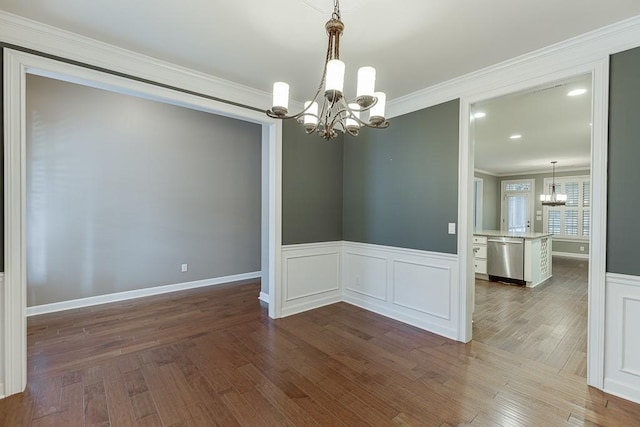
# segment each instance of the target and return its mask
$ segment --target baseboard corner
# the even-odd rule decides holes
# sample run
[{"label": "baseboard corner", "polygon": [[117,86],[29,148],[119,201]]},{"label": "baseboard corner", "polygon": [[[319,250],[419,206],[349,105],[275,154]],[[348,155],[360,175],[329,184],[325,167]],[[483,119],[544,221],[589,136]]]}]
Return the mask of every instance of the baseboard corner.
[{"label": "baseboard corner", "polygon": [[269,304],[269,295],[266,293],[261,291],[258,299],[263,302],[267,304]]}]

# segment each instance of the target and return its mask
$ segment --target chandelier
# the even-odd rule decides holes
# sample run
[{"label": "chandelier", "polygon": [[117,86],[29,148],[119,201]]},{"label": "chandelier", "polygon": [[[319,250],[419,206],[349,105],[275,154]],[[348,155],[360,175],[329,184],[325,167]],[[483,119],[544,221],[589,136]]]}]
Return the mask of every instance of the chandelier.
[{"label": "chandelier", "polygon": [[343,93],[345,65],[340,59],[340,38],[344,29],[344,25],[340,18],[339,0],[334,0],[334,10],[330,19],[325,26],[329,38],[323,74],[317,91],[312,100],[305,102],[303,110],[293,115],[288,115],[289,91],[289,84],[282,82],[276,82],[273,86],[273,107],[265,112],[269,117],[283,119],[297,119],[304,127],[307,134],[316,133],[328,140],[335,138],[340,133],[347,133],[353,136],[357,136],[361,127],[378,128],[387,128],[390,124],[385,118],[386,95],[382,92],[374,92],[376,70],[369,66],[362,67],[358,70],[357,91],[356,98],[350,101],[346,100]]},{"label": "chandelier", "polygon": [[562,194],[556,193],[555,174],[555,166],[557,162],[556,160],[551,162],[553,168],[551,194],[542,194],[540,197],[543,206],[562,206],[566,205],[567,198],[567,194]]}]

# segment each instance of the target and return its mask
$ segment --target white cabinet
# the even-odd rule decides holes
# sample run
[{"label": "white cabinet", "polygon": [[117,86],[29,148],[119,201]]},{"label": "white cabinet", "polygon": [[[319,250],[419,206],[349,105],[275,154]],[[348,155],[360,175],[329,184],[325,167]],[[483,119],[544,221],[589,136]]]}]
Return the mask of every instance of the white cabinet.
[{"label": "white cabinet", "polygon": [[524,271],[524,278],[527,287],[534,287],[544,282],[552,276],[552,239],[550,236],[536,239],[525,239],[525,246]]},{"label": "white cabinet", "polygon": [[483,236],[473,236],[473,243],[474,263],[476,276],[479,278],[487,278],[487,237]]}]

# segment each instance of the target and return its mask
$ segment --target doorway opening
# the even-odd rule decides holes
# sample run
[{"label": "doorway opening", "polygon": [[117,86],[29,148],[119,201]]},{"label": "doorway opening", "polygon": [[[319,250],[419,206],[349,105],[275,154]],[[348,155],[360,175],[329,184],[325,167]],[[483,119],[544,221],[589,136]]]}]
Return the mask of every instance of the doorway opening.
[{"label": "doorway opening", "polygon": [[[483,179],[483,230],[473,227],[474,287],[473,341],[501,350],[514,357],[533,361],[578,377],[587,377],[587,344],[589,273],[592,123],[592,74],[586,74],[561,80],[515,93],[476,102],[470,106],[473,123],[470,137],[474,142],[474,179]],[[540,195],[548,193],[551,177],[550,161],[557,161],[560,167],[555,187],[568,195],[567,206],[542,206]],[[501,253],[486,248],[495,238],[510,239],[524,247],[523,257],[500,258],[501,269],[491,271]],[[505,272],[522,271],[523,277],[513,281]]]},{"label": "doorway opening", "polygon": [[276,297],[279,274],[280,232],[281,220],[279,206],[281,184],[278,170],[280,163],[281,125],[261,112],[221,102],[162,86],[158,86],[62,62],[28,53],[5,49],[4,53],[5,141],[5,246],[5,292],[3,316],[4,324],[4,388],[7,396],[21,392],[25,389],[27,380],[26,311],[26,244],[25,119],[25,83],[27,73],[121,93],[259,124],[261,128],[261,159],[262,163],[261,208],[261,277],[268,290],[269,316],[273,318],[280,316]]}]

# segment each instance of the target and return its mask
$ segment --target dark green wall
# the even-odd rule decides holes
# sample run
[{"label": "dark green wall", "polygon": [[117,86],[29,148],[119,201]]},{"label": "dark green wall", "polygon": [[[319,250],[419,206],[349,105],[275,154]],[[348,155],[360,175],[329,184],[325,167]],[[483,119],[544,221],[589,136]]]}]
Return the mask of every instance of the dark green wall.
[{"label": "dark green wall", "polygon": [[344,240],[447,253],[457,253],[456,236],[447,234],[447,223],[457,221],[459,114],[459,101],[455,100],[392,119],[390,128],[383,130],[365,129],[358,138],[345,137],[344,164]]},{"label": "dark green wall", "polygon": [[284,120],[283,125],[282,152],[282,241],[284,245],[342,240],[343,176],[343,141],[341,136],[331,141],[326,141],[316,135],[307,135],[301,125],[292,120]]},{"label": "dark green wall", "polygon": [[612,54],[610,66],[609,146],[608,163],[607,265],[607,271],[621,274],[640,275],[640,266],[637,245],[640,240],[640,169],[639,165],[640,159],[640,47],[613,55]]}]

